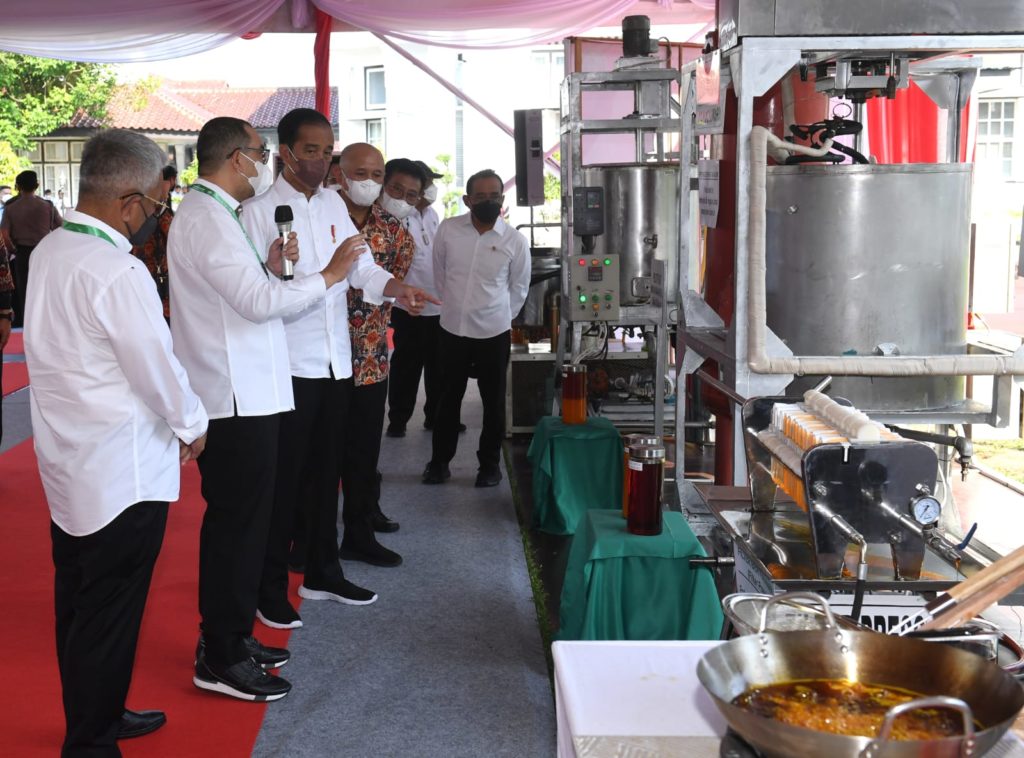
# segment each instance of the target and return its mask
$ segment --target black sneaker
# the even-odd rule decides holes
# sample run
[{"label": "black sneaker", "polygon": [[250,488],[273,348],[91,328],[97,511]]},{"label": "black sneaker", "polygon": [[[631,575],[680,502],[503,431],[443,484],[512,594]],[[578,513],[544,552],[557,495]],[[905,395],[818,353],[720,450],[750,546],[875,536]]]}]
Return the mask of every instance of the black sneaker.
[{"label": "black sneaker", "polygon": [[502,480],[502,475],[498,466],[484,466],[479,469],[475,482],[475,487],[490,487],[497,486]]},{"label": "black sneaker", "polygon": [[[254,637],[250,635],[243,640],[246,653],[250,656],[265,670],[282,667],[290,660],[290,651],[284,648],[280,648],[265,646]],[[205,657],[205,641],[201,634],[196,649],[195,660],[196,664]]]},{"label": "black sneaker", "polygon": [[343,560],[357,561],[380,567],[396,567],[402,564],[402,557],[397,553],[388,549],[379,543],[375,542],[355,548],[347,546],[343,542],[339,550],[339,558]]},{"label": "black sneaker", "polygon": [[195,673],[192,681],[196,687],[244,700],[258,702],[267,702],[280,699],[287,695],[292,685],[284,679],[268,673],[251,657],[227,667],[216,666],[207,662],[202,654],[195,664]]},{"label": "black sneaker", "polygon": [[398,438],[406,436],[406,425],[390,424],[385,431],[387,437]]},{"label": "black sneaker", "polygon": [[422,475],[422,483],[430,485],[437,484],[441,484],[450,479],[451,474],[448,466],[443,466],[432,463],[428,463]]},{"label": "black sneaker", "polygon": [[376,601],[377,594],[369,590],[359,587],[345,579],[339,581],[327,583],[322,586],[309,586],[306,582],[299,587],[298,592],[299,596],[311,600],[329,600],[350,605],[367,605]]},{"label": "black sneaker", "polygon": [[302,627],[303,623],[299,615],[289,602],[285,601],[281,604],[267,605],[257,609],[256,618],[267,627],[278,629],[292,629]]}]

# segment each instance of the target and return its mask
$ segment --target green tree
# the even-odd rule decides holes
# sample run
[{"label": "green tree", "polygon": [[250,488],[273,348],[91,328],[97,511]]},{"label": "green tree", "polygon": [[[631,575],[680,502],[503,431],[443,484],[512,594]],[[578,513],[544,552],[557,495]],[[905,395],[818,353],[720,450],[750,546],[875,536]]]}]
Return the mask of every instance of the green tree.
[{"label": "green tree", "polygon": [[107,115],[105,108],[115,84],[115,75],[112,67],[108,65],[67,61],[0,52],[0,140],[9,143],[15,150],[29,148],[32,138],[47,134],[69,122],[80,109],[95,118],[101,120]]},{"label": "green tree", "polygon": [[444,217],[448,218],[456,215],[458,211],[458,202],[461,194],[454,185],[454,176],[450,167],[452,155],[442,153],[434,157],[443,167],[439,171],[435,166],[431,166],[432,170],[443,175],[439,181],[443,186],[444,192],[438,192],[444,208]]},{"label": "green tree", "polygon": [[9,142],[0,140],[0,185],[8,185],[13,187],[15,178],[17,174],[29,167],[30,163],[25,159],[19,156],[11,146]]},{"label": "green tree", "polygon": [[194,157],[189,165],[181,174],[177,182],[183,187],[189,186],[195,182],[198,177],[198,161],[197,157]]}]

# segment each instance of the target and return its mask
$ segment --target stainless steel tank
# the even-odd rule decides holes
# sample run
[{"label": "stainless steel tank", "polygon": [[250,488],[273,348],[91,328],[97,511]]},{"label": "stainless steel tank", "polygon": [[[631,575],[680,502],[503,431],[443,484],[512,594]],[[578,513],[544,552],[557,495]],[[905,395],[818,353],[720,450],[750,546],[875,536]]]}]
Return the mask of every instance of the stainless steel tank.
[{"label": "stainless steel tank", "polygon": [[[899,165],[781,166],[767,168],[767,324],[797,355],[958,354],[965,353],[969,250],[971,166],[967,164],[905,164]],[[904,378],[836,377],[829,393],[847,398],[864,410],[929,409],[946,407],[964,399],[964,380],[958,377],[924,377]],[[802,389],[808,379],[794,381],[794,390]]]},{"label": "stainless steel tank", "polygon": [[595,255],[618,254],[620,258],[620,301],[622,305],[640,305],[649,302],[652,261],[656,258],[666,261],[667,297],[669,301],[675,301],[678,259],[679,209],[677,164],[644,163],[589,166],[582,171],[586,186],[602,186],[605,191],[605,234],[595,237]]}]

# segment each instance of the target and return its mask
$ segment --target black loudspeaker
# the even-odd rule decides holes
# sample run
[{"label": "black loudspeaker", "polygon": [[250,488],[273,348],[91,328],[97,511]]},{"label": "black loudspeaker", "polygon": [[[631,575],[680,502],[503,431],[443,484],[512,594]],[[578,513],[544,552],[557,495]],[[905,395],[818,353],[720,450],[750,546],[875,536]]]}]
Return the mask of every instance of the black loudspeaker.
[{"label": "black loudspeaker", "polygon": [[542,140],[542,110],[538,109],[514,110],[514,129],[516,184],[517,205],[524,207],[544,204],[544,150]]}]

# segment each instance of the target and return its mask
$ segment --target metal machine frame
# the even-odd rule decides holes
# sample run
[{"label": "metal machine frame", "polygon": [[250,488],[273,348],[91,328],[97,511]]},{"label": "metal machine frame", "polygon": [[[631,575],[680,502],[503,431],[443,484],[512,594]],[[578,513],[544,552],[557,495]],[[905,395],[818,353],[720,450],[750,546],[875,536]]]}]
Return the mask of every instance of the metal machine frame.
[{"label": "metal machine frame", "polygon": [[[653,134],[654,156],[660,162],[676,157],[665,149],[666,135],[683,133],[685,128],[681,117],[671,113],[679,106],[672,96],[671,87],[681,81],[680,70],[648,67],[626,69],[609,72],[579,72],[570,74],[562,83],[561,102],[561,185],[563,189],[562,226],[562,297],[568,298],[568,265],[578,255],[579,245],[573,230],[573,190],[581,185],[584,165],[582,151],[583,135],[590,133],[632,133],[635,139],[637,164],[649,160],[644,141]],[[653,269],[654,283],[651,305],[620,307],[620,318],[606,322],[611,326],[652,326],[656,334],[655,385],[658,390],[667,370],[669,316],[668,291],[675,283],[666,282],[663,263],[656,260]],[[661,115],[655,118],[585,119],[581,116],[584,92],[633,90],[637,113],[653,108]],[[582,332],[582,323],[568,321],[566,308],[562,308],[555,371],[560,367],[567,355],[578,355]],[[651,423],[656,436],[664,435],[664,391],[655,391]],[[680,214],[688,201],[683,175],[685,164],[681,164],[679,175]]]},{"label": "metal machine frame", "polygon": [[[762,95],[800,62],[811,64],[854,53],[875,56],[896,51],[924,59],[915,69],[926,75],[930,65],[935,73],[949,73],[949,69],[932,61],[937,57],[972,52],[1024,50],[1024,35],[904,35],[896,36],[745,37],[724,53],[723,77],[735,86],[737,101],[735,303],[732,325],[728,330],[692,287],[688,277],[689,243],[689,216],[687,204],[680,210],[684,230],[680,235],[683,259],[679,266],[679,286],[684,307],[680,312],[679,339],[696,355],[680,361],[680,375],[694,370],[704,358],[714,358],[724,370],[725,384],[742,398],[779,394],[791,381],[792,375],[755,373],[748,365],[748,301],[751,277],[748,268],[751,200],[749,190],[751,163],[750,137],[753,127],[754,98]],[[878,420],[917,423],[1006,423],[1013,375],[997,376],[992,405],[972,403],[945,413],[926,412],[890,413]],[[694,88],[697,61],[683,68],[690,81],[682,106],[683,146],[693,146],[694,130],[690,125],[696,112]],[[735,484],[742,484],[747,480],[741,424],[737,414],[734,442]],[[791,355],[786,347],[768,330],[768,352],[780,356]],[[680,502],[699,504],[692,487],[680,480]],[[685,397],[677,399],[677,433],[685,414]],[[984,344],[970,344],[969,352],[986,352]]]}]

